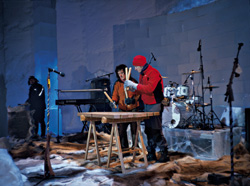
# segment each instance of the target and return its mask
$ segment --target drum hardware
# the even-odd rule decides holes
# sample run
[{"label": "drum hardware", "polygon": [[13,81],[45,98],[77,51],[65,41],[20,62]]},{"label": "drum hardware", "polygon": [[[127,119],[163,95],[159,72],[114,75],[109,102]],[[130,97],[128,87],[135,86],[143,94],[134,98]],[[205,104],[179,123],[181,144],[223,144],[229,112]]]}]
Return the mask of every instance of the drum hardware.
[{"label": "drum hardware", "polygon": [[[185,73],[181,73],[184,75],[191,75],[202,72],[200,71],[196,71],[192,70],[192,71]],[[188,78],[187,77],[187,79],[188,79]]]},{"label": "drum hardware", "polygon": [[192,105],[193,103],[194,101],[196,105],[202,105],[202,101],[200,96],[195,96],[194,99],[186,99],[186,103]]},{"label": "drum hardware", "polygon": [[162,115],[162,125],[163,127],[174,128],[178,127],[179,128],[187,128],[189,124],[188,119],[189,118],[190,118],[193,113],[193,109],[192,106],[189,105],[184,102],[173,102],[169,105],[171,106],[165,106]]},{"label": "drum hardware", "polygon": [[[203,85],[204,76],[203,61],[201,46],[202,46],[201,44],[201,40],[200,38],[197,50],[200,54],[200,69],[199,69],[201,73],[201,82],[202,88],[201,86],[202,92],[202,98],[201,96],[202,100],[202,103],[204,103],[204,83]],[[202,115],[202,119],[204,125],[205,123],[205,109],[203,105],[202,110],[203,114]]]},{"label": "drum hardware", "polygon": [[[213,109],[213,105],[212,90],[215,88],[219,88],[219,86],[212,86],[210,83],[210,78],[208,75],[208,84],[209,86],[203,88],[205,89],[209,89],[210,97],[210,111],[207,115],[208,119],[208,123],[210,119],[211,120],[211,124],[210,128],[213,129],[214,129],[214,117],[219,121],[223,129],[224,127],[222,123],[216,114]],[[209,122],[208,124],[210,124]]]},{"label": "drum hardware", "polygon": [[[191,82],[192,86],[192,98],[191,100],[192,104],[189,104],[193,106],[193,115],[188,118],[187,121],[188,125],[191,125],[189,124],[193,125],[194,128],[200,128],[201,120],[200,118],[202,118],[198,116],[198,112],[199,112],[196,106],[195,101],[195,96],[196,98],[195,94],[194,79],[194,75],[192,74],[196,74],[192,72],[194,72],[193,70],[191,71],[192,73],[188,73],[190,78],[192,83]],[[187,73],[184,73],[185,76]]]},{"label": "drum hardware", "polygon": [[210,90],[215,88],[219,88],[219,86],[211,86],[211,85],[207,87],[204,87],[204,89],[209,89]]}]

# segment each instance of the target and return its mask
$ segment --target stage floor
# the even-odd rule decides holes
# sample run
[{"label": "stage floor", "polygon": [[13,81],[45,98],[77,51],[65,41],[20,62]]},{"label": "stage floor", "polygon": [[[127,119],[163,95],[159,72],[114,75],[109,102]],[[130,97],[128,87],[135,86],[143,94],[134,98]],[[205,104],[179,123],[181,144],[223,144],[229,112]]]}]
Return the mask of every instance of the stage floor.
[{"label": "stage floor", "polygon": [[[208,130],[188,129],[172,128],[163,127],[163,133],[168,143],[169,150],[177,152],[189,153],[193,155],[196,159],[209,160],[216,160],[220,158],[225,155],[230,155],[230,128],[226,127],[221,129]],[[234,146],[238,144],[241,138],[242,128],[240,127],[233,127],[233,142]],[[142,126],[143,136],[145,137],[144,142],[147,147],[147,143],[146,136],[144,132],[144,125],[140,125]]]}]

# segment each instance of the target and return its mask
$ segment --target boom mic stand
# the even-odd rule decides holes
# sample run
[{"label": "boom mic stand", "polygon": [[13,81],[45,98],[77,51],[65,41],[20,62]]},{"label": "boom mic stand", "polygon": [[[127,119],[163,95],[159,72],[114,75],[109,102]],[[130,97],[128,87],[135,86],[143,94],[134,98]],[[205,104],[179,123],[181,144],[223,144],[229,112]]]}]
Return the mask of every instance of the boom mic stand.
[{"label": "boom mic stand", "polygon": [[109,79],[110,77],[110,75],[115,73],[114,72],[110,72],[112,73],[109,73],[99,76],[96,77],[91,79],[86,79],[85,82],[87,82],[91,80],[95,80],[95,79],[103,77],[108,76]]},{"label": "boom mic stand", "polygon": [[148,64],[151,64],[152,59],[154,59],[155,62],[156,60],[156,59],[151,51],[151,58]]},{"label": "boom mic stand", "polygon": [[204,101],[204,86],[203,82],[204,78],[203,61],[202,59],[203,57],[202,58],[201,45],[201,40],[199,40],[199,44],[197,50],[199,53],[200,51],[200,65],[201,77],[202,93],[202,99],[201,97],[202,103],[202,121],[205,126],[205,110],[204,106],[205,108]]},{"label": "boom mic stand", "polygon": [[243,43],[239,43],[238,50],[236,57],[234,61],[233,69],[231,74],[229,82],[227,86],[227,90],[225,94],[225,102],[226,100],[229,104],[229,108],[230,126],[230,141],[231,149],[230,153],[231,157],[231,174],[230,178],[232,183],[233,183],[234,177],[234,164],[233,157],[234,159],[233,144],[233,126],[232,109],[232,101],[234,101],[233,91],[232,87],[234,75],[235,77],[239,77],[239,75],[236,71],[236,70],[238,67],[238,57],[240,50],[243,45]]}]

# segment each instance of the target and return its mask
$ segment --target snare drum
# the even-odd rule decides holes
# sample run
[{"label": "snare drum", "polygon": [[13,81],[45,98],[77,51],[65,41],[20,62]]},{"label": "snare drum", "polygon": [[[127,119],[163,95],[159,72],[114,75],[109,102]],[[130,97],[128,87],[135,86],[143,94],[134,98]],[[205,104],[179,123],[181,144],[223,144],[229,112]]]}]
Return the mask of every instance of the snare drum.
[{"label": "snare drum", "polygon": [[187,98],[189,95],[189,87],[185,85],[178,85],[177,89],[177,93],[176,96],[179,97],[185,96],[183,97]]},{"label": "snare drum", "polygon": [[202,98],[199,96],[195,96],[194,99],[191,97],[188,99],[186,101],[187,104],[193,104],[194,101],[196,105],[197,104],[202,104]]}]

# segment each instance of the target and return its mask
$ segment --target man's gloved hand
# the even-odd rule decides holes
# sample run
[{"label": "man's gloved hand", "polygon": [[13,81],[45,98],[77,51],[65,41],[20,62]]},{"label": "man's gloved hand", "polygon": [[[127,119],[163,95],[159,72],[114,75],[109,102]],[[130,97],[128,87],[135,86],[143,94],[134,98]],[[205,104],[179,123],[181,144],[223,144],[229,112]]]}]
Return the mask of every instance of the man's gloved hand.
[{"label": "man's gloved hand", "polygon": [[111,103],[113,102],[109,102],[109,104],[111,108],[115,108],[116,107],[116,103],[115,102]]},{"label": "man's gloved hand", "polygon": [[135,104],[135,99],[133,98],[125,98],[125,103],[126,105]]},{"label": "man's gloved hand", "polygon": [[133,82],[130,80],[126,80],[124,83],[124,88],[129,87],[129,88],[131,91],[135,91],[137,88],[138,84]]}]

